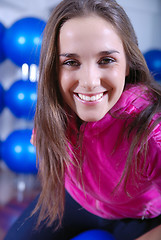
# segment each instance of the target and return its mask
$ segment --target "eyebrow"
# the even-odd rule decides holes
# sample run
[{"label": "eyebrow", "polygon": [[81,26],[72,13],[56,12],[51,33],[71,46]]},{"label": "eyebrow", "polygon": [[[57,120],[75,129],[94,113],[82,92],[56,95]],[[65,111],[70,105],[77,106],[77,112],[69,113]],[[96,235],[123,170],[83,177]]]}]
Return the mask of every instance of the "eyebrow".
[{"label": "eyebrow", "polygon": [[[105,50],[107,51],[102,51],[98,53],[98,56],[105,55],[110,55],[114,53],[116,53],[120,54],[120,52],[116,50]],[[74,58],[72,57],[76,58],[80,57],[78,54],[74,53],[63,53],[58,56],[62,57],[61,56],[65,57]]]},{"label": "eyebrow", "polygon": [[59,56],[68,57],[72,58],[73,57],[79,57],[79,55],[74,53],[62,53],[64,54],[60,54]]},{"label": "eyebrow", "polygon": [[102,51],[97,54],[100,55],[110,55],[114,53],[116,53],[120,54],[120,52],[116,50],[108,50],[106,51]]}]

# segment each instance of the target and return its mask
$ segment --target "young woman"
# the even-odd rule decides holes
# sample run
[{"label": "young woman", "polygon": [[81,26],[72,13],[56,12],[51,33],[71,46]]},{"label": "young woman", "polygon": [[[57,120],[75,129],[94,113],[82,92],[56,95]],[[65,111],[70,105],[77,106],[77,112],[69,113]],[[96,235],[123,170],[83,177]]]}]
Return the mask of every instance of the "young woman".
[{"label": "young woman", "polygon": [[[113,0],[64,0],[54,10],[46,26],[42,47],[40,65],[40,74],[38,90],[38,96],[33,139],[37,152],[39,170],[42,186],[42,191],[39,197],[20,218],[9,232],[5,239],[24,239],[28,240],[35,239],[69,239],[83,231],[95,228],[104,229],[112,233],[116,239],[136,239],[151,229],[160,224],[161,202],[161,131],[160,117],[161,105],[161,90],[150,74],[144,59],[139,49],[134,30],[124,10]],[[157,230],[153,230],[153,239],[157,239]],[[32,216],[26,219],[34,208],[36,203],[36,208]],[[65,187],[68,193],[65,194]],[[143,235],[140,239],[145,239]]]}]

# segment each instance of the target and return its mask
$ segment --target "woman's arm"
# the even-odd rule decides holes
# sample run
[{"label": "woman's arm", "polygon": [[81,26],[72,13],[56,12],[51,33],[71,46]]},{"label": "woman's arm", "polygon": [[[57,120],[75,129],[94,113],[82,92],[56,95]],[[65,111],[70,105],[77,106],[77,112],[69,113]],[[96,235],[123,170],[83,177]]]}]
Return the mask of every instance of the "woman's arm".
[{"label": "woman's arm", "polygon": [[140,237],[135,240],[161,240],[161,225],[160,225],[150,231],[146,233]]}]

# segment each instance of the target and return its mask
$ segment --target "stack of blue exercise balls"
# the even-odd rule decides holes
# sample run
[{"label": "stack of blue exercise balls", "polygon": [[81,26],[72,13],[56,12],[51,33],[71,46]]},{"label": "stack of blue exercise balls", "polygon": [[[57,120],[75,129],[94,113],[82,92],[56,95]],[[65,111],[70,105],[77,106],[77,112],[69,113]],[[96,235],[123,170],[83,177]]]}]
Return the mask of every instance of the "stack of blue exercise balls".
[{"label": "stack of blue exercise balls", "polygon": [[[6,29],[2,23],[0,23],[0,63],[2,63],[5,59],[6,57],[4,52],[3,43],[4,34]],[[0,84],[0,113],[1,113],[4,107],[4,90],[2,84]]]},{"label": "stack of blue exercise balls", "polygon": [[[4,25],[1,23],[0,24],[0,63],[2,63],[5,59],[6,58],[4,53],[3,44],[3,40],[5,29]],[[4,107],[4,90],[2,84],[0,84],[0,114],[1,114]],[[2,143],[0,140],[0,159],[1,157],[1,149]]]},{"label": "stack of blue exercise balls", "polygon": [[[42,20],[38,18],[32,17],[27,17],[19,20],[13,23],[9,28],[5,28],[1,22],[0,25],[0,64],[6,59],[8,59],[15,64],[18,68],[23,66],[25,63],[29,68],[28,77],[24,79],[22,74],[22,80],[21,78],[12,83],[6,91],[0,83],[0,114],[5,107],[17,118],[26,121],[33,121],[35,112],[37,97],[37,79],[30,79],[30,66],[34,65],[38,67],[43,33],[46,23]],[[32,129],[20,129],[11,131],[4,141],[0,141],[0,158],[5,162],[9,169],[17,173],[28,174],[37,174],[36,160],[36,156],[35,147],[30,143],[30,139],[32,134]]]}]

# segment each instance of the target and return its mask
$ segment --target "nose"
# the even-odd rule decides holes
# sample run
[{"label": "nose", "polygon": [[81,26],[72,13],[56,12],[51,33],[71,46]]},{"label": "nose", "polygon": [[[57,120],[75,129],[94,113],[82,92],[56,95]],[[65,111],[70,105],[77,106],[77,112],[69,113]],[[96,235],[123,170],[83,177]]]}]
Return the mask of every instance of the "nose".
[{"label": "nose", "polygon": [[79,83],[81,87],[86,89],[86,90],[90,91],[98,87],[99,85],[100,87],[100,75],[98,70],[96,66],[88,66],[90,65],[82,67],[79,78]]}]

